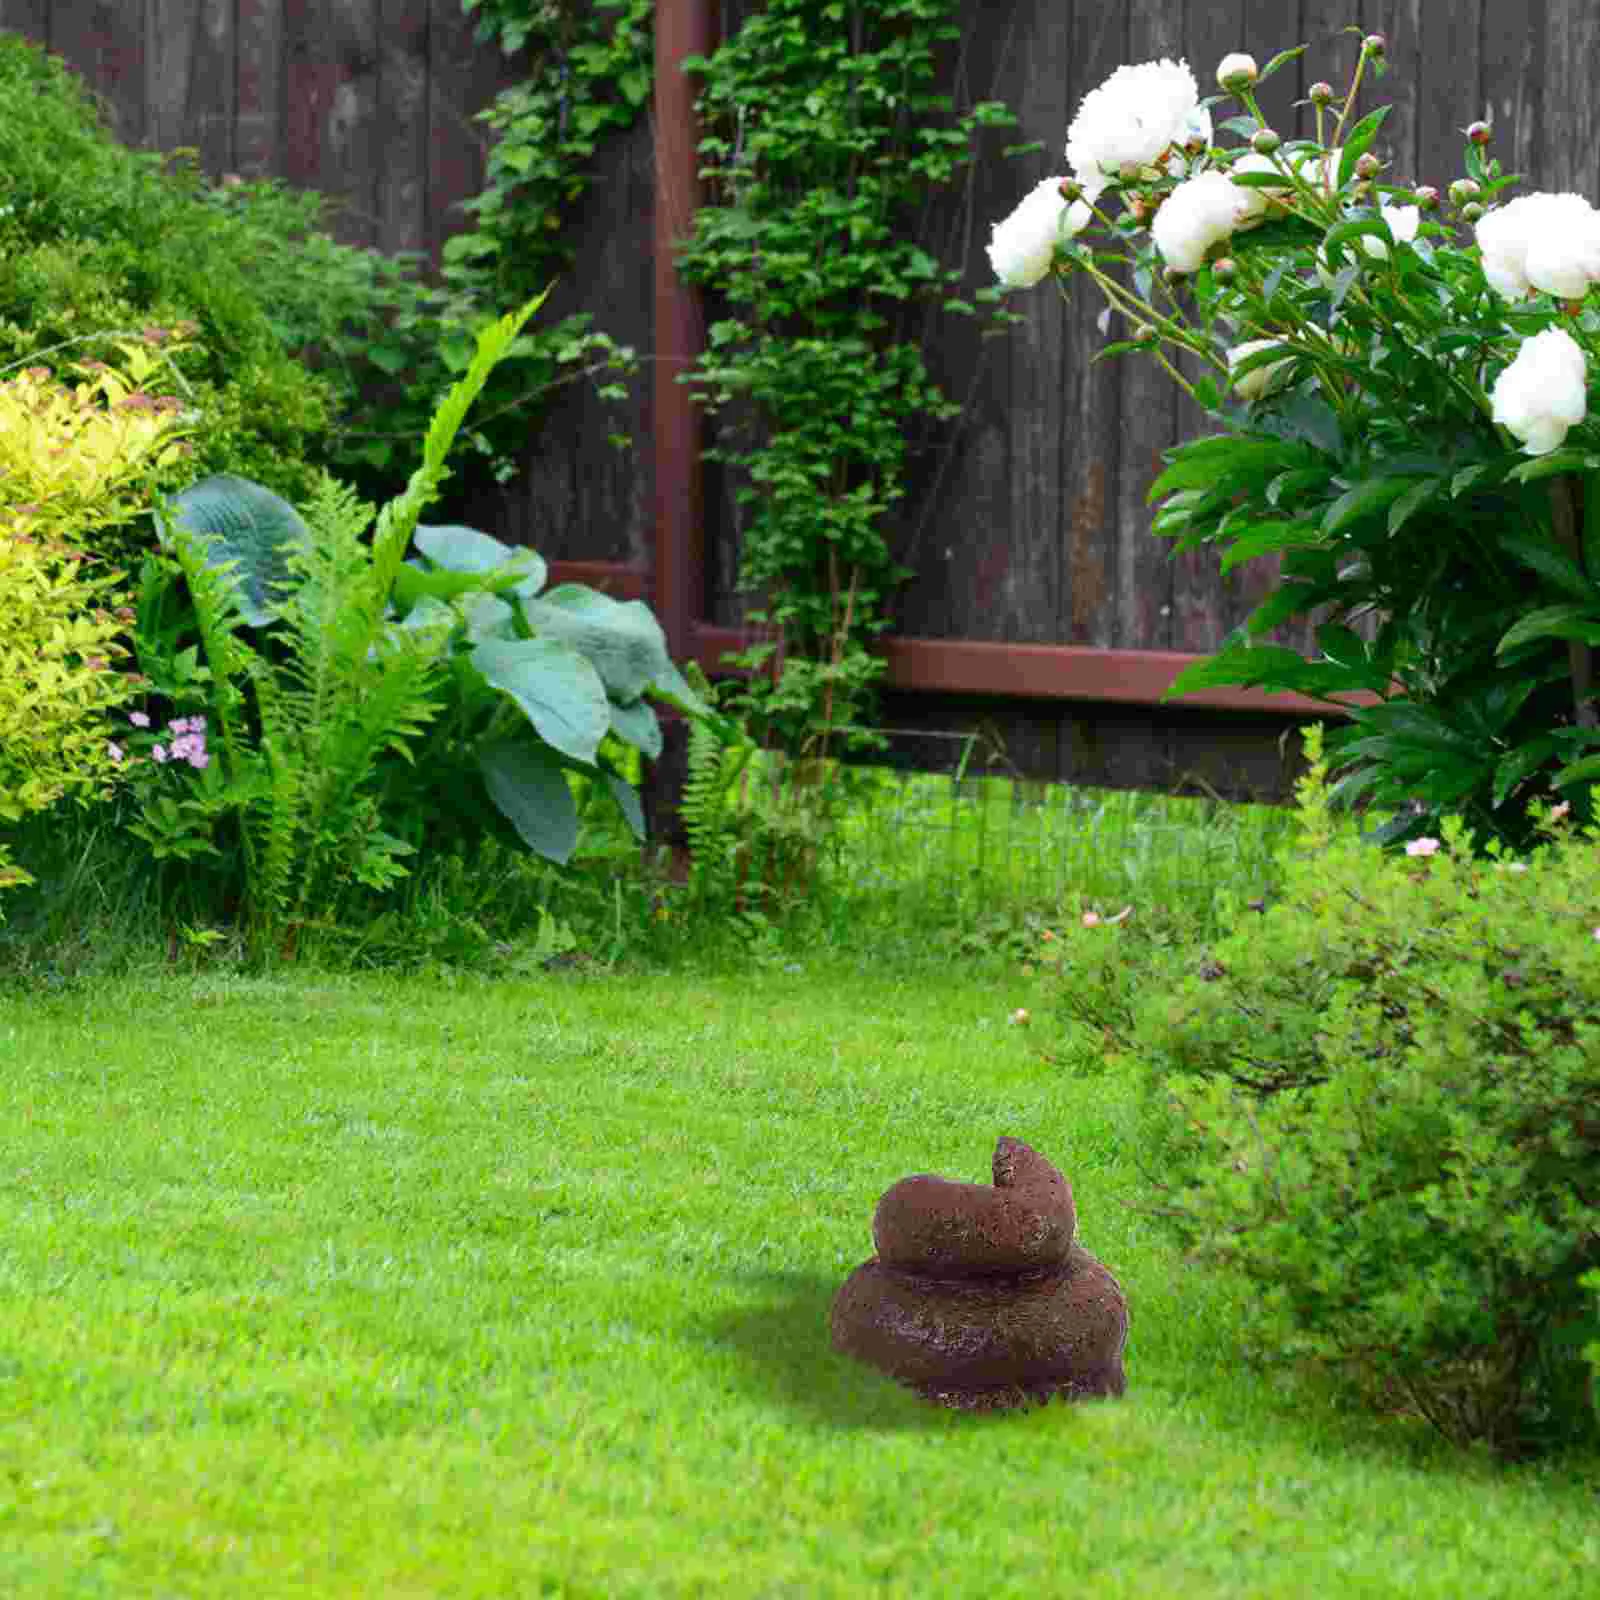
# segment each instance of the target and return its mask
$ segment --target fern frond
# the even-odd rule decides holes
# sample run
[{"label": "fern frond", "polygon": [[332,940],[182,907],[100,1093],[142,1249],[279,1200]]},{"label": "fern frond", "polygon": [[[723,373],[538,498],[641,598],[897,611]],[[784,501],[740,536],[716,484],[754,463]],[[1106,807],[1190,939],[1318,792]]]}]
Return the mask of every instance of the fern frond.
[{"label": "fern frond", "polygon": [[436,411],[425,438],[423,460],[410,479],[404,492],[381,510],[373,543],[373,564],[386,592],[392,585],[423,510],[437,497],[439,487],[448,475],[446,459],[455,435],[492,371],[548,295],[548,289],[520,308],[479,331],[475,356],[464,376],[454,385]]}]

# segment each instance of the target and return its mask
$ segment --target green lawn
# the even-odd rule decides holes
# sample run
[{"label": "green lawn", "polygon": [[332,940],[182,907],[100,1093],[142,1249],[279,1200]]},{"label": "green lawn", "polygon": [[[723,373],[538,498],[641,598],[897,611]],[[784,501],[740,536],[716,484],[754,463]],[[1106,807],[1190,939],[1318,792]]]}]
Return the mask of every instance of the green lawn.
[{"label": "green lawn", "polygon": [[[1228,1291],[1180,1262],[1136,1212],[1138,1173],[1121,1137],[1124,1086],[1041,1063],[1044,1029],[1007,1027],[1011,1007],[1039,1001],[1018,983],[809,971],[713,978],[556,975],[528,981],[204,977],[94,983],[60,996],[0,998],[0,1590],[18,1596],[532,1595],[1282,1597],[1586,1597],[1600,1594],[1600,1462],[1508,1471],[1443,1451],[1412,1424],[1339,1410],[1323,1391],[1247,1371],[1230,1344]],[[1126,1401],[989,1418],[938,1413],[829,1351],[824,1321],[832,1291],[870,1247],[869,1216],[880,1191],[912,1170],[979,1178],[1002,1131],[1034,1142],[1074,1179],[1085,1242],[1119,1272],[1133,1307]]]}]

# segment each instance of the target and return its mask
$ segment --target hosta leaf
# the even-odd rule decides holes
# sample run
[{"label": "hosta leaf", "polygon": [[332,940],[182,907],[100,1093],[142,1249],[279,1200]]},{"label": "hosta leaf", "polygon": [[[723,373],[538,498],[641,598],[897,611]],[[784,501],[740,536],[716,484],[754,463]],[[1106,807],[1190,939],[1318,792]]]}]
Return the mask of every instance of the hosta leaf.
[{"label": "hosta leaf", "polygon": [[650,608],[640,601],[621,602],[582,585],[566,584],[522,603],[527,622],[539,638],[563,641],[591,661],[610,695],[622,703],[635,701],[656,678],[672,668],[665,637]]},{"label": "hosta leaf", "polygon": [[659,757],[663,744],[659,720],[653,708],[647,701],[639,700],[624,705],[612,702],[610,708],[612,732],[651,760]]},{"label": "hosta leaf", "polygon": [[540,735],[552,748],[586,765],[592,765],[600,743],[611,727],[611,711],[604,684],[594,666],[576,650],[554,638],[526,640],[494,640],[475,647],[470,657],[473,666],[495,688],[513,698]]},{"label": "hosta leaf", "polygon": [[255,627],[265,626],[277,615],[279,598],[289,580],[287,551],[310,540],[309,530],[293,506],[276,493],[253,481],[230,475],[215,475],[199,481],[168,501],[168,514],[177,525],[207,543],[207,565],[217,567],[232,561],[235,602],[246,622]]},{"label": "hosta leaf", "polygon": [[546,859],[562,864],[570,860],[578,841],[578,816],[571,792],[562,769],[548,750],[530,740],[507,740],[485,746],[478,752],[478,765],[491,799],[529,848]]}]

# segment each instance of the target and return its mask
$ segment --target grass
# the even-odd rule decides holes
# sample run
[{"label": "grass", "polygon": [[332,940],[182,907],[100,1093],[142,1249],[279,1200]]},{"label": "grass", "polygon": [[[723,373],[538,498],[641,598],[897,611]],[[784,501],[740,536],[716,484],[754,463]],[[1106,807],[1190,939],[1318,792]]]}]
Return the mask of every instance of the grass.
[{"label": "grass", "polygon": [[[1249,1369],[1229,1341],[1236,1310],[1227,1284],[1187,1268],[1136,1211],[1138,1176],[1122,1134],[1128,1091],[1114,1076],[1064,1076],[1004,1016],[1026,990],[946,970],[902,978],[808,967],[715,977],[550,975],[524,980],[199,976],[101,982],[0,1002],[0,1592],[31,1596],[1024,1595],[1086,1591],[1103,1597],[1587,1596],[1600,1587],[1599,1463],[1588,1458],[1511,1471],[1447,1452],[1412,1424],[1345,1409],[1322,1387]],[[1086,1243],[1119,1272],[1134,1308],[1126,1401],[985,1419],[939,1413],[829,1351],[824,1327],[831,1293],[870,1248],[869,1215],[881,1189],[912,1170],[978,1178],[1001,1131],[1031,1139],[1073,1177]]]}]

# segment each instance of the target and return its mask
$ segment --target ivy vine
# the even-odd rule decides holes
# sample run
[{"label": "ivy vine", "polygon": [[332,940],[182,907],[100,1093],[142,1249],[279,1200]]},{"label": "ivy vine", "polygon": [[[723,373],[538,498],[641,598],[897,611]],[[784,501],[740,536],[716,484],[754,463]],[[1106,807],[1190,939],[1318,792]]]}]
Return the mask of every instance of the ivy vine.
[{"label": "ivy vine", "polygon": [[[957,290],[961,269],[937,261],[916,237],[930,191],[952,186],[973,158],[978,131],[1016,122],[1003,103],[985,100],[960,111],[938,85],[940,57],[959,36],[952,0],[771,0],[715,52],[686,64],[701,78],[702,168],[712,192],[679,259],[686,278],[703,286],[722,313],[710,325],[707,351],[688,381],[718,422],[719,438],[708,456],[731,469],[745,517],[739,585],[764,601],[755,614],[777,637],[744,658],[758,666],[775,650],[782,669],[753,677],[745,702],[774,744],[795,753],[825,754],[842,731],[865,722],[882,665],[869,646],[885,625],[885,602],[904,575],[888,542],[891,514],[904,493],[909,428],[919,420],[940,422],[959,413],[930,375],[921,350],[921,318],[930,304],[954,315],[980,314]],[[975,295],[1007,321],[995,291]]]}]

